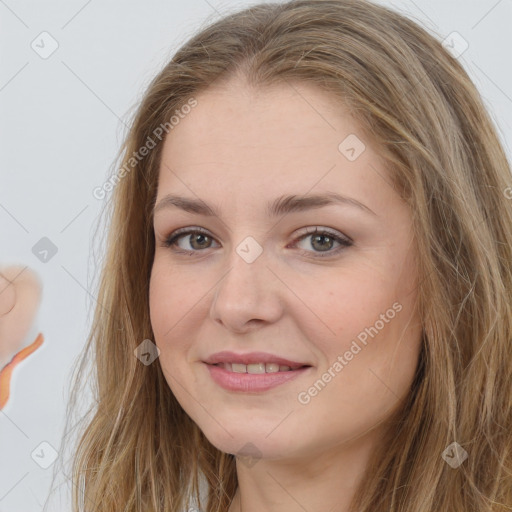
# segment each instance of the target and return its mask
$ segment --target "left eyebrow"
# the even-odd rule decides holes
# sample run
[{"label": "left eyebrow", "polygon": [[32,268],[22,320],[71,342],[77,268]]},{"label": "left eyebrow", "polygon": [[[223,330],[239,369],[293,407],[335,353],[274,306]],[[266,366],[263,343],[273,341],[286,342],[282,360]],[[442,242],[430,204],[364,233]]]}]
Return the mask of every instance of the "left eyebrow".
[{"label": "left eyebrow", "polygon": [[[293,212],[299,212],[331,205],[336,204],[340,204],[352,206],[372,215],[377,216],[377,214],[367,206],[353,198],[334,193],[328,193],[320,195],[306,195],[302,196],[292,195],[284,195],[267,204],[267,216],[274,217]],[[168,194],[161,199],[153,208],[153,216],[162,209],[176,207],[188,212],[205,216],[215,216],[221,218],[220,212],[217,207],[209,205],[201,200]]]}]

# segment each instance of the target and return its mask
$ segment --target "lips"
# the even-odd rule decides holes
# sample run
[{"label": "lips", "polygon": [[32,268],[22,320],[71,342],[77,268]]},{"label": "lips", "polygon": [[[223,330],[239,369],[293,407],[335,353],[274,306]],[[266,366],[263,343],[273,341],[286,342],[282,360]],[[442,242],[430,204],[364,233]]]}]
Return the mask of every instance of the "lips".
[{"label": "lips", "polygon": [[[203,362],[204,367],[206,368],[212,380],[226,391],[247,394],[267,392],[277,387],[287,384],[294,380],[311,373],[314,369],[310,366],[303,366],[294,370],[289,369],[285,371],[269,372],[258,372],[254,373],[251,371],[241,373],[224,368],[228,363],[208,364]],[[289,368],[287,365],[279,368]],[[237,365],[244,366],[243,362]],[[250,363],[248,371],[252,365]],[[294,362],[285,359],[285,361]],[[277,359],[283,360],[281,357]],[[233,363],[234,367],[237,363]],[[260,366],[256,363],[255,366]]]},{"label": "lips", "polygon": [[243,364],[245,365],[261,363],[272,363],[281,366],[288,366],[292,371],[302,367],[307,367],[312,366],[305,362],[298,362],[283,357],[268,353],[262,352],[254,352],[243,354],[236,353],[228,351],[223,351],[214,354],[205,359],[204,362],[211,365],[215,365],[220,363],[229,364]]}]

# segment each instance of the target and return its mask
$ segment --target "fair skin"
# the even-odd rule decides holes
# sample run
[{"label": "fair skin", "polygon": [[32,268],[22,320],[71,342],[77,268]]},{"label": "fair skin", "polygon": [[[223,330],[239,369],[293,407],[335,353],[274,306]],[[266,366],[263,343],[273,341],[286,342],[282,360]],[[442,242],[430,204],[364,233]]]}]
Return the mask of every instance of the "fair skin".
[{"label": "fair skin", "polygon": [[[195,214],[172,206],[157,208],[154,218],[156,248],[150,284],[150,316],[162,370],[177,400],[214,446],[227,453],[247,455],[242,448],[249,443],[258,450],[253,460],[237,457],[238,488],[229,512],[304,512],[346,511],[369,458],[385,430],[385,422],[409,391],[420,353],[421,327],[415,305],[417,282],[411,212],[393,188],[385,165],[356,122],[331,96],[307,83],[253,89],[237,78],[214,86],[196,96],[198,104],[167,136],[163,149],[156,205],[169,193],[200,200],[219,209],[220,217]],[[212,380],[204,359],[221,349],[236,352],[264,351],[311,365],[308,371],[291,381],[264,392],[227,391]],[[335,192],[359,201],[372,211],[347,204],[336,204],[269,217],[266,204],[282,195],[306,196]],[[340,371],[332,367],[364,330],[373,326],[378,329]],[[367,147],[353,162],[340,152],[338,145],[354,133]],[[264,251],[250,264],[237,253],[236,248],[250,235]],[[190,254],[179,254],[162,244],[177,228],[206,229],[206,236],[184,234],[173,246]],[[353,245],[345,248],[337,241],[304,233],[316,227],[353,240]],[[318,393],[306,393],[331,367],[331,379]]]}]

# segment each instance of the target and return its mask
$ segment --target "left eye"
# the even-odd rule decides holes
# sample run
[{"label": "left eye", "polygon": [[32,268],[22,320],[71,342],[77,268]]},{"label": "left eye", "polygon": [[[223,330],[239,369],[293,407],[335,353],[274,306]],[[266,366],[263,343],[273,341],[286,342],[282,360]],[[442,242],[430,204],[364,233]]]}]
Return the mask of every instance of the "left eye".
[{"label": "left eye", "polygon": [[[209,248],[208,244],[214,239],[203,229],[196,228],[192,230],[179,230],[170,235],[162,244],[165,247],[170,248],[177,253],[193,255],[193,254]],[[336,254],[345,248],[350,247],[354,243],[347,237],[338,235],[329,231],[316,228],[312,231],[309,231],[299,236],[293,244],[304,241],[307,237],[312,237],[309,246],[319,250],[310,251],[302,249],[299,251],[304,254],[319,253],[328,253],[327,255],[331,255]],[[192,250],[184,248],[179,245],[179,240],[189,238],[189,244]],[[332,251],[332,243],[337,243],[341,246]],[[325,256],[318,254],[319,258]]]},{"label": "left eye", "polygon": [[[315,228],[314,231],[307,232],[298,239],[299,241],[303,241],[311,236],[311,240],[308,245],[319,250],[313,252],[328,252],[327,256],[336,254],[345,248],[350,247],[354,243],[347,237],[338,235],[331,232]],[[339,247],[331,251],[333,242],[339,243]],[[323,257],[322,255],[318,254],[318,256]],[[309,250],[304,252],[310,252]]]}]

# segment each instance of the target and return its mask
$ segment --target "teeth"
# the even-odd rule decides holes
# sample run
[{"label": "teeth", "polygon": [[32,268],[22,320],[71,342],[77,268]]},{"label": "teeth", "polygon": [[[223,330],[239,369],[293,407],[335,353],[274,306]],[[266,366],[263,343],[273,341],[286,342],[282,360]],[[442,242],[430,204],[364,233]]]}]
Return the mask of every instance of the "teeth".
[{"label": "teeth", "polygon": [[232,371],[238,373],[246,373],[247,371],[247,366],[244,364],[232,363]]},{"label": "teeth", "polygon": [[284,365],[279,365],[276,363],[255,363],[246,365],[238,363],[218,363],[218,366],[230,371],[237,373],[264,374],[262,373],[275,373],[281,371],[291,371],[291,367]]},{"label": "teeth", "polygon": [[248,364],[247,367],[247,372],[251,374],[260,374],[265,373],[265,364],[263,363],[256,363],[254,364]]}]

